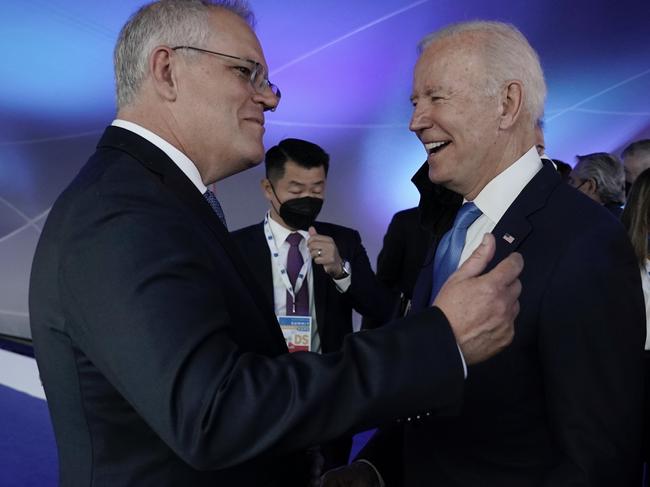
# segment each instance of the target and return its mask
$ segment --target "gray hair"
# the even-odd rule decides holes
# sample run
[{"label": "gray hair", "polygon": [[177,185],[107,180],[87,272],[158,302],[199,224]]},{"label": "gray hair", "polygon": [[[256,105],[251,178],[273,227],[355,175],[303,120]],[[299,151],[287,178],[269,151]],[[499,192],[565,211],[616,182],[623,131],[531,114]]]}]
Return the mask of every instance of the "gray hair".
[{"label": "gray hair", "polygon": [[617,158],[609,153],[601,152],[584,155],[580,155],[576,156],[578,162],[572,172],[578,179],[583,180],[592,179],[596,181],[598,196],[603,204],[614,203],[621,204],[625,202],[625,175],[623,166]]},{"label": "gray hair", "polygon": [[120,32],[114,52],[114,62],[117,104],[119,109],[133,102],[148,72],[148,62],[150,54],[156,46],[165,45],[172,47],[180,45],[188,45],[205,48],[210,35],[208,20],[210,11],[218,7],[233,12],[254,27],[254,15],[244,0],[223,0],[219,1],[197,0],[161,0],[145,5],[133,14]]},{"label": "gray hair", "polygon": [[543,116],[546,93],[546,86],[543,73],[538,55],[521,32],[511,24],[494,21],[477,21],[452,24],[423,38],[418,45],[418,55],[422,53],[430,44],[441,39],[455,37],[467,32],[481,35],[481,52],[487,70],[486,91],[487,96],[496,96],[507,80],[518,80],[522,82],[524,90],[524,111],[528,113],[533,123],[537,123]]},{"label": "gray hair", "polygon": [[633,157],[639,155],[645,155],[650,159],[650,139],[643,139],[634,142],[628,145],[623,151],[621,156],[624,160],[628,157]]}]

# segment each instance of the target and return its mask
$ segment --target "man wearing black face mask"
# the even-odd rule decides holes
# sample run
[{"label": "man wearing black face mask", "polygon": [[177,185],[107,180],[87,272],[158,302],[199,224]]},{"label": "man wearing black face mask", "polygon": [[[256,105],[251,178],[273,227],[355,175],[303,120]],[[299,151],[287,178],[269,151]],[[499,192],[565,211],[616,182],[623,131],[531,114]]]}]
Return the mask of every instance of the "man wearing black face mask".
[{"label": "man wearing black face mask", "polygon": [[[342,226],[315,221],[321,209],[324,200],[330,156],[318,145],[299,139],[285,139],[267,151],[265,159],[266,177],[260,184],[270,206],[263,222],[238,230],[232,234],[248,259],[254,274],[273,303],[290,350],[309,350],[326,353],[340,350],[345,335],[352,332],[352,310],[356,309],[361,314],[382,322],[389,319],[397,298],[376,280],[358,232]],[[332,466],[346,463],[350,448],[350,436],[321,447],[326,469]]]}]

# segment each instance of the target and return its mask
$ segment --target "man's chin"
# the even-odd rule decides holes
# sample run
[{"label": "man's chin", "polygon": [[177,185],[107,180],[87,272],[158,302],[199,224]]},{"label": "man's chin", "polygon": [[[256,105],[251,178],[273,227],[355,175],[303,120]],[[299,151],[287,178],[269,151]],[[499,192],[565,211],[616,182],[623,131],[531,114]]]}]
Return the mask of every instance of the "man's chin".
[{"label": "man's chin", "polygon": [[261,141],[259,143],[255,143],[248,146],[246,151],[242,151],[241,158],[241,169],[237,172],[244,170],[252,168],[259,165],[264,159],[265,154],[264,147]]},{"label": "man's chin", "polygon": [[454,181],[448,173],[444,173],[438,169],[437,170],[430,166],[428,174],[429,180],[434,184],[445,187],[445,188],[458,193],[460,189],[457,184],[454,184]]},{"label": "man's chin", "polygon": [[262,150],[261,153],[253,155],[246,160],[246,168],[244,169],[249,169],[258,166],[264,159],[264,153]]},{"label": "man's chin", "polygon": [[439,166],[435,165],[436,164],[429,163],[428,176],[430,181],[435,184],[442,184],[446,179],[441,171]]},{"label": "man's chin", "polygon": [[246,168],[252,168],[258,166],[262,161],[263,163],[263,155],[262,157],[254,159],[248,161],[248,167]]}]

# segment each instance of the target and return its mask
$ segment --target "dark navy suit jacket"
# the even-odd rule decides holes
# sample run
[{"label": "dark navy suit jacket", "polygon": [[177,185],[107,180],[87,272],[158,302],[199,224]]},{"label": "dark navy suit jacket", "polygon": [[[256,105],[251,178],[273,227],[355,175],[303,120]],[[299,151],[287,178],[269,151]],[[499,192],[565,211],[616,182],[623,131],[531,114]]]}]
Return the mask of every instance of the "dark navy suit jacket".
[{"label": "dark navy suit jacket", "polygon": [[[633,485],[637,482],[642,414],[643,371],[642,362],[645,332],[644,308],[637,263],[623,227],[609,212],[564,183],[550,165],[545,165],[523,190],[492,231],[498,244],[490,269],[513,251],[521,253],[526,263],[520,279],[523,287],[513,343],[501,353],[481,364],[469,367],[462,407],[448,417],[409,422],[406,426],[388,427],[363,451],[395,485],[418,486],[492,486],[496,487]],[[414,310],[427,306],[431,287],[434,247],[427,258],[414,292]],[[395,444],[403,446],[403,472],[395,467]],[[438,237],[449,227],[462,198],[456,196],[454,209],[444,219],[446,223]]]},{"label": "dark navy suit jacket", "polygon": [[[344,341],[342,352],[322,355],[288,352],[271,305],[229,234],[194,185],[162,151],[138,135],[121,128],[108,127],[92,157],[51,209],[36,251],[30,285],[30,314],[35,353],[52,418],[59,454],[61,486],[283,486],[304,485],[302,451],[306,448],[415,410],[442,408],[458,402],[462,389],[462,370],[453,334],[443,314],[436,308],[373,332],[353,334]],[[418,381],[403,381],[417,375]]]}]

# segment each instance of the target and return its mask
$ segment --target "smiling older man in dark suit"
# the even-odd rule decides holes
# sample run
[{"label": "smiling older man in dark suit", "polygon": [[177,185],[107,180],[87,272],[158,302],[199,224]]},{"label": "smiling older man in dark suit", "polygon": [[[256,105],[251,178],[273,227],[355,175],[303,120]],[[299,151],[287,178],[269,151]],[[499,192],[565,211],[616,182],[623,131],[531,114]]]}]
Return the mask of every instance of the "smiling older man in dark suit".
[{"label": "smiling older man in dark suit", "polygon": [[[424,145],[429,158],[414,180],[421,193],[421,210],[435,222],[436,237],[414,290],[413,310],[422,310],[435,298],[442,274],[449,268],[450,249],[457,248],[456,266],[474,249],[485,232],[492,232],[498,245],[492,266],[514,251],[521,252],[527,263],[522,275],[523,288],[513,344],[501,354],[469,368],[462,406],[447,417],[423,418],[385,428],[360,456],[373,464],[389,485],[450,487],[633,486],[639,479],[640,437],[642,429],[643,353],[645,326],[643,297],[633,251],[620,223],[603,208],[564,183],[550,163],[543,164],[535,148],[535,126],[543,111],[545,85],[538,57],[521,33],[510,24],[477,21],[453,25],[424,39],[414,74],[411,129]],[[353,466],[355,473],[364,472],[369,486],[379,482],[366,463]],[[331,473],[329,485],[349,485],[342,478],[350,472]],[[460,226],[466,232],[458,239]]]}]

